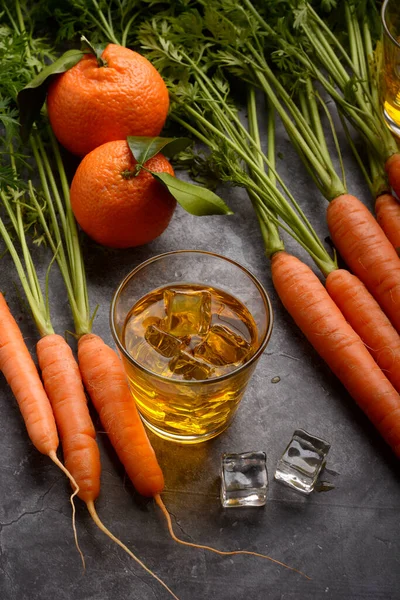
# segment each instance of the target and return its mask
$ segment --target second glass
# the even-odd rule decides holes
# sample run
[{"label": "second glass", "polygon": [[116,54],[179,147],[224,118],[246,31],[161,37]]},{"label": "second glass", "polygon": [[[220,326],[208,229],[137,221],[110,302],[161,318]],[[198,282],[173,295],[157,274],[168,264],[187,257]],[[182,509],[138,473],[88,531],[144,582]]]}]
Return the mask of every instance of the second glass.
[{"label": "second glass", "polygon": [[400,136],[400,7],[399,0],[386,0],[383,5],[381,14],[382,18],[383,32],[383,55],[381,79],[381,90],[384,115],[388,127],[398,136]]},{"label": "second glass", "polygon": [[172,252],[157,256],[138,266],[122,281],[113,298],[111,309],[111,328],[127,373],[133,397],[144,421],[150,429],[163,438],[185,443],[196,443],[210,439],[221,433],[231,422],[256,364],[268,342],[272,331],[272,313],[270,301],[263,287],[251,273],[234,261],[212,253],[188,250]]}]

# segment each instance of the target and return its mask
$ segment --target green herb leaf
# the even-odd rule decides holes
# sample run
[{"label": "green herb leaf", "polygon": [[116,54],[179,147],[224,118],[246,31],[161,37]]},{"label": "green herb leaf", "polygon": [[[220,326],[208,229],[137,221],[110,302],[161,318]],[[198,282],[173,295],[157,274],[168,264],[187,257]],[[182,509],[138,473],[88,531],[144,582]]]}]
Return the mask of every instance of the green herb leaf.
[{"label": "green herb leaf", "polygon": [[134,158],[135,158],[139,165],[143,165],[148,160],[153,157],[158,153],[162,151],[166,157],[170,157],[187,148],[193,142],[188,138],[174,138],[152,137],[148,137],[128,136],[127,139],[128,144]]},{"label": "green herb leaf", "polygon": [[193,215],[200,216],[220,214],[234,214],[221,198],[210,190],[181,180],[167,173],[158,173],[150,171],[153,176],[164,185],[182,207],[189,213]]},{"label": "green herb leaf", "polygon": [[52,64],[47,66],[28,84],[18,93],[18,101],[20,117],[21,135],[24,140],[28,139],[32,126],[39,114],[45,100],[48,86],[50,82],[51,77],[65,72],[78,63],[83,56],[85,52],[73,49],[66,52]]}]

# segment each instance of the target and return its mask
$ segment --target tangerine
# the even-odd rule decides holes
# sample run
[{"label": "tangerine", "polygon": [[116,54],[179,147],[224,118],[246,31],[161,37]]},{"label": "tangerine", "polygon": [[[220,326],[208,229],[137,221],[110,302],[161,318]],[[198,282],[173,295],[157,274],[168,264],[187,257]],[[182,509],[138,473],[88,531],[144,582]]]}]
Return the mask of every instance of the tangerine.
[{"label": "tangerine", "polygon": [[[137,162],[132,155],[126,140],[119,140],[103,144],[85,156],[78,167],[73,179],[70,192],[71,204],[75,217],[81,228],[94,240],[100,244],[116,248],[126,248],[146,244],[160,235],[167,227],[176,206],[176,201],[166,188],[147,171],[143,169],[136,173]],[[155,172],[164,172],[174,175],[174,171],[168,160],[160,153],[144,163],[146,168]]]},{"label": "tangerine", "polygon": [[61,144],[72,153],[82,156],[104,143],[108,141],[126,139],[127,135],[138,136],[157,136],[161,132],[167,116],[169,105],[168,90],[160,74],[146,58],[136,52],[115,44],[109,44],[103,52],[101,58],[107,66],[99,66],[97,59],[93,54],[87,54],[74,66],[64,73],[54,78],[48,89],[47,102],[48,114],[53,131]]}]

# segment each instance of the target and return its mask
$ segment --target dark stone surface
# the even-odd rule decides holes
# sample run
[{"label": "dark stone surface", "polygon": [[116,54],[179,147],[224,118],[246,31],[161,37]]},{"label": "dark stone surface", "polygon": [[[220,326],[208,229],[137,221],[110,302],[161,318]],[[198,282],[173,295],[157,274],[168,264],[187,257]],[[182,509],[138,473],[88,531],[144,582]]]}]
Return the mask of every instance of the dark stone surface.
[{"label": "dark stone surface", "polygon": [[[180,600],[241,600],[245,598],[277,600],[363,599],[384,600],[400,598],[400,489],[399,464],[381,438],[283,310],[274,293],[258,227],[243,190],[222,190],[236,215],[229,217],[195,218],[178,209],[168,230],[149,246],[122,252],[104,250],[85,241],[85,254],[92,307],[100,305],[94,328],[111,344],[107,313],[114,288],[128,271],[148,257],[168,250],[186,248],[206,249],[224,254],[250,268],[270,292],[275,313],[275,327],[269,346],[262,357],[232,426],[220,438],[196,447],[184,447],[150,436],[165,474],[166,488],[163,496],[178,534],[186,540],[212,544],[221,549],[246,549],[266,553],[305,572],[312,580],[267,561],[243,556],[225,557],[177,545],[169,538],[165,522],[155,504],[138,496],[127,479],[98,423],[102,459],[102,491],[96,507],[105,524],[172,588]],[[86,572],[82,568],[72,535],[68,482],[52,463],[34,450],[28,439],[15,401],[2,377],[0,381],[0,600],[163,600],[170,597],[162,587],[95,527],[81,501],[77,501],[77,526],[79,541],[86,560]],[[338,474],[327,473],[324,478],[336,484],[334,491],[303,497],[272,481],[275,465],[294,429],[301,427],[331,442],[327,467]],[[219,466],[221,453],[255,450],[266,450],[270,482],[268,504],[262,509],[222,509],[219,500]],[[286,159],[279,167],[323,239],[327,234],[324,219],[325,205],[282,137],[281,147]],[[38,337],[12,285],[16,278],[10,260],[6,257],[1,261],[0,288],[4,292],[32,350]],[[60,333],[72,328],[66,298],[57,270],[52,268],[50,298],[54,323]],[[345,156],[351,190],[369,197],[351,160]],[[44,249],[35,252],[43,278],[48,257]],[[279,383],[270,383],[278,375]]]}]

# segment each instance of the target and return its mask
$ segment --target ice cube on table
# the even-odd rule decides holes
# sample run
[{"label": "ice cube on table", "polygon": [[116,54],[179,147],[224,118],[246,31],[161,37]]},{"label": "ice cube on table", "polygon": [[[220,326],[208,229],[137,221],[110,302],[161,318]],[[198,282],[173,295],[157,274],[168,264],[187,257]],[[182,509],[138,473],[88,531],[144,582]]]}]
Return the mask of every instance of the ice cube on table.
[{"label": "ice cube on table", "polygon": [[182,375],[185,380],[195,379],[196,380],[202,380],[207,379],[213,375],[213,369],[206,363],[193,357],[192,355],[185,351],[181,351],[169,362],[169,367],[172,372],[177,375]]},{"label": "ice cube on table", "polygon": [[203,342],[196,347],[193,352],[195,357],[200,358],[214,365],[221,366],[236,363],[240,363],[248,354],[250,350],[250,344],[240,336],[224,326],[220,325],[213,325],[210,329]]},{"label": "ice cube on table", "polygon": [[160,354],[165,357],[171,358],[177,354],[184,345],[180,339],[164,331],[156,325],[153,324],[148,326],[145,332],[145,340]]},{"label": "ice cube on table", "polygon": [[323,440],[310,434],[300,429],[295,431],[292,438],[278,463],[274,476],[275,480],[288,486],[304,494],[310,494],[314,489],[320,474],[326,462],[326,458],[330,448],[330,444]]},{"label": "ice cube on table", "polygon": [[207,290],[193,291],[176,291],[168,289],[164,293],[164,301],[166,313],[165,324],[165,329],[174,336],[181,337],[195,335],[203,335],[207,333],[209,329],[211,321],[211,295]]},{"label": "ice cube on table", "polygon": [[249,507],[264,506],[267,498],[268,478],[266,464],[266,453],[261,451],[250,452],[237,454],[230,454],[226,453],[222,455],[221,484],[221,502],[223,507]]}]

